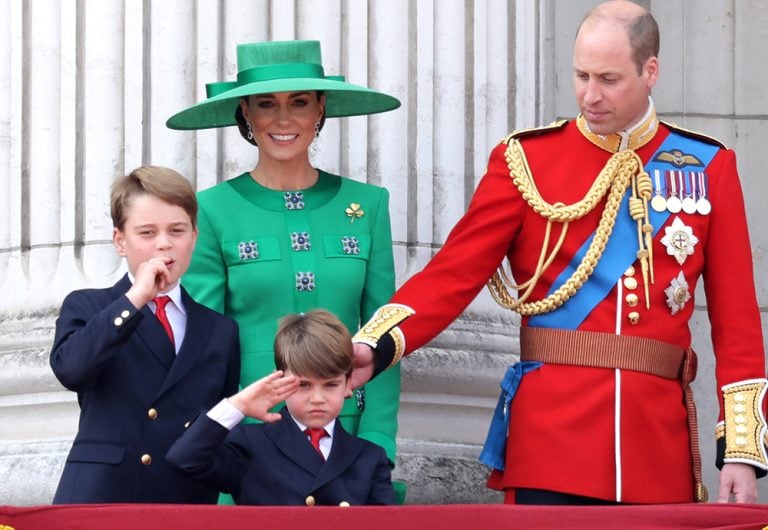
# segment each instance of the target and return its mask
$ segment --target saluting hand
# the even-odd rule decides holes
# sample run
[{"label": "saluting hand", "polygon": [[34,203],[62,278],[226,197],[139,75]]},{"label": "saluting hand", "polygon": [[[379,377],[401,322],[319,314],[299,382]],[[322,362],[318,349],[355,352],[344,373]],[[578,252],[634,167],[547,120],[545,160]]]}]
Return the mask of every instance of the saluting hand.
[{"label": "saluting hand", "polygon": [[236,394],[229,398],[229,402],[245,415],[266,422],[273,422],[281,419],[280,413],[268,411],[273,407],[287,398],[297,390],[299,383],[297,378],[293,375],[285,376],[283,371],[278,370],[251,384]]}]

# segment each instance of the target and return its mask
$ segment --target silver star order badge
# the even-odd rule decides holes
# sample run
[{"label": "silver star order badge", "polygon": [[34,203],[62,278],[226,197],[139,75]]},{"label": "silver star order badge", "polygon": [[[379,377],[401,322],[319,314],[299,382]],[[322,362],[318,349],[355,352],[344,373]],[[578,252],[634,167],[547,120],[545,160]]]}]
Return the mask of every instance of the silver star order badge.
[{"label": "silver star order badge", "polygon": [[665,289],[664,292],[667,296],[666,303],[670,307],[672,316],[685,307],[685,305],[691,298],[688,282],[686,280],[681,270],[677,276],[671,280],[670,286]]},{"label": "silver star order badge", "polygon": [[688,256],[693,254],[695,245],[700,241],[694,234],[691,227],[685,225],[681,219],[676,216],[671,226],[665,227],[665,234],[660,241],[666,248],[667,254],[675,257],[678,263],[682,265]]}]

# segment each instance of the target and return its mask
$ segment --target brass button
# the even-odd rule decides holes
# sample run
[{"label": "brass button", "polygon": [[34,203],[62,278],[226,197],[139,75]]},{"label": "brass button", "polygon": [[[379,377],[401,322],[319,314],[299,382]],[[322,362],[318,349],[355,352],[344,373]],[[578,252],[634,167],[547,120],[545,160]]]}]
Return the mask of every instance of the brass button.
[{"label": "brass button", "polygon": [[745,403],[746,401],[746,396],[742,393],[736,393],[734,396],[734,401],[738,403]]},{"label": "brass button", "polygon": [[635,325],[639,322],[640,318],[640,316],[638,312],[630,312],[627,316],[630,323],[630,324]]},{"label": "brass button", "polygon": [[737,436],[735,439],[735,444],[740,447],[744,447],[748,445],[748,441],[747,441],[746,437],[741,436]]},{"label": "brass button", "polygon": [[737,425],[735,428],[735,432],[738,434],[743,435],[747,434],[748,430],[746,426],[742,425]]},{"label": "brass button", "polygon": [[625,297],[626,304],[630,307],[636,307],[639,301],[637,294],[631,293]]},{"label": "brass button", "polygon": [[314,506],[316,502],[314,497],[312,495],[308,495],[305,500],[305,504],[308,506]]},{"label": "brass button", "polygon": [[635,274],[635,268],[632,266],[630,266],[624,273],[625,276],[630,277],[634,276]]},{"label": "brass button", "polygon": [[743,404],[735,404],[733,408],[734,412],[738,414],[745,414],[747,411],[746,406]]},{"label": "brass button", "polygon": [[121,317],[124,318],[124,319],[129,317],[130,316],[130,312],[128,310],[125,310],[121,313]]},{"label": "brass button", "polygon": [[157,410],[154,408],[150,408],[147,413],[149,418],[149,419],[153,420],[157,418],[158,414]]},{"label": "brass button", "polygon": [[346,501],[343,501],[339,503],[340,508],[341,507],[349,507],[350,505],[350,503]]},{"label": "brass button", "polygon": [[123,322],[123,318],[119,317],[116,317],[114,320],[114,325],[117,326],[121,326]]},{"label": "brass button", "polygon": [[625,277],[623,281],[624,287],[630,290],[633,290],[637,288],[638,284],[637,280],[633,277]]},{"label": "brass button", "polygon": [[152,457],[148,454],[144,454],[141,456],[141,460],[142,464],[146,465],[150,465],[152,462]]},{"label": "brass button", "polygon": [[747,419],[746,416],[742,415],[735,415],[734,418],[735,423],[744,425],[747,423]]}]

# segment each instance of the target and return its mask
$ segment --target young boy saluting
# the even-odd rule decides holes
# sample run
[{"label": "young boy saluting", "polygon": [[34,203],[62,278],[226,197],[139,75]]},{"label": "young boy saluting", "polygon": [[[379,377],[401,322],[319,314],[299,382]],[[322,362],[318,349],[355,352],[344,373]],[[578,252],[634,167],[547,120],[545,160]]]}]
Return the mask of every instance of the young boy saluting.
[{"label": "young boy saluting", "polygon": [[186,270],[197,238],[197,205],[195,192],[187,180],[171,169],[156,167],[141,167],[114,182],[111,195],[114,244],[118,254],[126,258],[129,272],[111,288],[75,290],[65,298],[56,325],[55,338],[50,360],[54,374],[66,388],[77,392],[80,411],[79,429],[69,454],[53,503],[215,503],[218,493],[191,479],[166,462],[165,455],[191,418],[237,390],[240,365],[238,330],[236,322],[195,302],[179,284],[179,279]]},{"label": "young boy saluting", "polygon": [[[258,505],[352,505],[395,504],[389,462],[383,448],[345,432],[337,418],[345,398],[351,395],[352,345],[347,328],[334,316],[325,310],[314,310],[302,315],[290,315],[281,319],[274,344],[276,372],[253,383],[197,419],[173,446],[167,456],[168,461],[210,486],[231,494],[237,504]],[[272,423],[237,425],[246,416]],[[278,413],[269,412],[269,408],[284,400],[286,406]]]}]

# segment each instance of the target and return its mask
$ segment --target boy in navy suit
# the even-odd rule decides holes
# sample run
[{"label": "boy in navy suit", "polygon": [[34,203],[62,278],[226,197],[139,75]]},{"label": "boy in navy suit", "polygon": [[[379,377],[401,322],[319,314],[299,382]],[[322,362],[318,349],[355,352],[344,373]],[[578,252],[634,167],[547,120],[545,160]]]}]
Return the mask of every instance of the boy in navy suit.
[{"label": "boy in navy suit", "polygon": [[[348,330],[335,316],[325,310],[314,310],[302,315],[290,315],[281,319],[274,343],[275,361],[278,371],[252,384],[197,419],[173,446],[167,456],[168,461],[210,486],[231,494],[237,504],[260,505],[350,505],[395,504],[389,462],[383,448],[347,433],[337,419],[345,398],[351,395],[352,347]],[[246,415],[269,423],[237,425]],[[287,401],[280,413],[269,412],[269,408],[283,400]]]},{"label": "boy in navy suit", "polygon": [[66,388],[77,392],[80,411],[79,427],[54,498],[54,503],[216,503],[217,492],[190,478],[165,462],[165,455],[191,418],[237,390],[240,366],[238,328],[234,321],[195,302],[178,283],[188,266],[197,237],[197,204],[194,190],[185,178],[168,168],[142,167],[114,182],[111,195],[114,245],[119,255],[126,258],[129,272],[111,288],[75,290],[65,298],[56,325],[55,340],[49,361],[55,375]]}]

